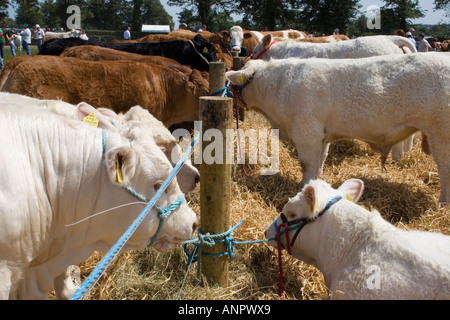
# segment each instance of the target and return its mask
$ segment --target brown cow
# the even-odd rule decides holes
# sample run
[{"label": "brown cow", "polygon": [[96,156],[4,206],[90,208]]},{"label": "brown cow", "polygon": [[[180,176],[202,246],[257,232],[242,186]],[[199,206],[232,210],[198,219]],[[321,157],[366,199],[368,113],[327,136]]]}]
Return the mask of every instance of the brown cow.
[{"label": "brown cow", "polygon": [[[60,56],[69,57],[76,57],[85,60],[93,61],[106,60],[129,60],[147,63],[152,63],[165,66],[169,68],[176,69],[184,73],[192,72],[190,68],[177,62],[175,60],[160,56],[149,56],[131,53],[97,46],[91,46],[87,45],[85,46],[78,46],[66,48]],[[218,53],[217,56],[220,61],[224,62],[229,69],[232,67],[233,63],[232,59],[228,54]],[[207,78],[207,72],[202,74]]]},{"label": "brown cow", "polygon": [[197,120],[199,109],[198,102],[200,96],[208,95],[209,84],[205,77],[198,71],[193,69],[191,73],[184,73],[164,66],[133,61],[87,61],[73,58],[53,56],[30,56],[16,63],[14,57],[10,61],[14,67],[6,68],[7,72],[3,72],[0,79],[2,84],[1,91],[21,94],[42,99],[59,99],[74,104],[84,101],[96,107],[106,107],[112,109],[117,113],[127,111],[133,106],[139,105],[148,110],[167,127],[177,123]]}]

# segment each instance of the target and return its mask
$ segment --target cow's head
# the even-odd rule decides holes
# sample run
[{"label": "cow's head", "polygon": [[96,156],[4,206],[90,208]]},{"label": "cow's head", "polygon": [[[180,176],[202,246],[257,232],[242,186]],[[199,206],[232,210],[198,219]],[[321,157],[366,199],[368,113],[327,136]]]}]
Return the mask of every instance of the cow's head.
[{"label": "cow's head", "polygon": [[[183,150],[169,130],[164,126],[162,122],[157,119],[146,110],[138,106],[134,106],[123,116],[126,121],[139,121],[148,125],[152,130],[154,139],[156,143],[161,149],[172,164],[175,166],[183,154]],[[177,180],[182,191],[185,193],[191,192],[196,186],[200,180],[200,173],[192,164],[189,156],[177,175]]]},{"label": "cow's head", "polygon": [[[296,228],[302,225],[299,224],[306,224],[317,219],[320,214],[327,214],[326,211],[333,206],[336,201],[349,200],[355,203],[360,199],[364,188],[364,184],[362,180],[356,179],[349,179],[342,184],[338,189],[333,189],[329,184],[322,180],[313,180],[307,185],[294,197],[289,200],[283,208],[282,213],[266,230],[265,234],[267,238],[272,239],[267,244],[276,247],[277,227],[284,223],[291,229],[289,232],[289,241],[294,241],[291,245],[292,255],[308,263],[313,263],[310,256],[301,249],[306,247],[299,244],[300,238],[295,238]],[[286,237],[281,235],[280,240],[284,247],[287,248]],[[320,241],[319,235],[317,239],[311,239],[311,241]],[[320,232],[315,233],[320,234]]]},{"label": "cow's head", "polygon": [[216,55],[216,51],[213,45],[209,42],[202,36],[198,34],[191,40],[194,45],[196,52],[201,55],[202,63],[198,63],[202,66],[194,68],[197,69],[201,71],[209,70],[208,62],[215,62],[219,61],[218,57]]},{"label": "cow's head", "polygon": [[[107,174],[111,183],[122,187],[121,192],[127,192],[125,188],[131,188],[133,192],[149,200],[153,197],[172,171],[173,167],[162,150],[154,141],[151,127],[139,121],[128,121],[119,126],[113,126],[109,118],[104,116],[94,108],[81,102],[78,106],[78,113],[80,120],[93,114],[98,121],[98,127],[105,131],[106,140],[104,144],[104,159]],[[160,234],[155,244],[156,249],[162,251],[172,248],[184,240],[189,239],[198,224],[196,215],[184,201],[165,221]],[[141,248],[148,244],[151,238],[156,232],[159,222],[157,211],[154,207],[151,212],[135,232],[127,243],[128,248]],[[156,202],[157,207],[165,208],[176,202],[182,193],[175,177]],[[121,225],[122,223],[119,218],[116,224]]]},{"label": "cow's head", "polygon": [[235,85],[242,86],[246,84],[254,75],[255,73],[258,69],[266,64],[266,62],[262,60],[249,60],[240,71],[230,71],[226,72],[226,77],[231,83]]}]

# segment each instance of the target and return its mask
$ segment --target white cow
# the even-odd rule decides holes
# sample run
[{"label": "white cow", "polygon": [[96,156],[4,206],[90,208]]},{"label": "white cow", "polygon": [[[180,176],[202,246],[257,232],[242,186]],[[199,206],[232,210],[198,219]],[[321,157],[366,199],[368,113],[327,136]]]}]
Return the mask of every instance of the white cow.
[{"label": "white cow", "polygon": [[414,45],[407,38],[399,36],[368,36],[350,40],[326,43],[315,43],[291,41],[285,41],[279,42],[273,41],[272,35],[268,34],[263,37],[261,41],[253,50],[253,58],[265,60],[276,59],[282,59],[294,57],[299,58],[323,58],[334,59],[359,58],[382,55],[410,53],[416,53],[417,51]]},{"label": "white cow", "polygon": [[302,185],[313,179],[321,176],[324,162],[327,155],[329,143],[340,138],[351,138],[365,141],[376,151],[380,152],[386,157],[394,145],[420,130],[427,136],[431,153],[437,164],[441,183],[440,201],[444,203],[450,202],[450,102],[450,53],[435,53],[381,56],[358,59],[341,59],[338,63],[331,59],[289,59],[265,61],[259,60],[250,60],[241,71],[228,71],[225,76],[234,84],[241,85],[242,96],[248,107],[262,113],[270,122],[273,127],[279,129],[280,138],[292,142],[296,148],[303,170]]},{"label": "white cow", "polygon": [[[163,123],[150,114],[148,110],[144,109],[139,106],[135,106],[124,114],[116,114],[113,110],[102,108],[97,109],[101,114],[110,118],[110,122],[117,126],[122,125],[131,121],[136,121],[144,123],[148,125],[153,134],[152,136],[156,143],[163,151],[174,166],[183,154],[183,150],[177,142],[175,138],[165,126]],[[78,119],[77,106],[65,102],[60,100],[41,100],[22,95],[4,92],[0,92],[0,100],[4,102],[9,102],[16,103],[20,101],[23,103],[31,103],[46,108],[55,113],[69,117],[74,119]],[[193,166],[189,157],[177,175],[177,179],[182,192],[186,193],[190,192],[195,188],[199,181],[200,177],[198,169]]]},{"label": "white cow", "polygon": [[[290,225],[289,237],[291,254],[295,257],[315,266],[323,273],[327,288],[331,290],[331,299],[450,299],[450,236],[438,233],[419,231],[409,231],[397,228],[383,219],[377,211],[371,212],[356,204],[362,193],[364,186],[362,180],[351,179],[344,182],[337,190],[321,180],[314,180],[284,206],[283,214]],[[266,231],[266,235],[269,239],[276,235],[276,230],[283,222],[281,215],[274,224],[270,225]],[[281,243],[286,247],[286,236],[280,236]],[[273,240],[268,243],[273,246],[277,246],[277,242]]]},{"label": "white cow", "polygon": [[81,33],[79,30],[72,29],[71,31],[65,32],[54,32],[48,31],[45,33],[45,37],[59,38],[59,39],[64,38],[66,38],[79,37]]},{"label": "white cow", "polygon": [[[146,205],[142,204],[123,208],[118,206],[136,201],[135,197],[122,187],[128,186],[149,199],[153,196],[172,170],[172,165],[158,146],[149,138],[153,135],[146,125],[113,127],[108,119],[91,107],[82,103],[78,107],[80,119],[94,112],[99,122],[98,129],[80,121],[56,114],[35,105],[0,101],[0,164],[3,169],[0,174],[0,180],[3,185],[0,190],[0,299],[43,299],[51,289],[54,278],[65,271],[68,265],[80,263],[90,256],[94,250],[108,251]],[[172,248],[182,241],[190,237],[198,222],[195,214],[184,201],[165,221],[161,232],[154,246],[161,251]],[[143,249],[156,232],[159,222],[157,211],[153,208],[122,250]],[[156,204],[164,208],[175,202],[182,194],[175,178]],[[100,215],[93,214],[116,207],[114,211]]]},{"label": "white cow", "polygon": [[18,50],[20,53],[22,50],[22,36],[20,35],[14,34],[13,37],[14,44],[15,46],[15,50]]},{"label": "white cow", "polygon": [[[274,40],[270,34],[263,37],[261,41],[253,50],[252,57],[268,61],[270,58],[283,59],[292,57],[301,58],[327,58],[332,59],[359,58],[382,55],[410,53],[417,53],[416,47],[407,38],[399,36],[370,36],[349,40],[325,44],[321,43],[310,43],[291,41],[280,42]],[[392,152],[392,160],[399,161],[405,153],[412,149],[413,143],[413,135],[393,147]]]}]

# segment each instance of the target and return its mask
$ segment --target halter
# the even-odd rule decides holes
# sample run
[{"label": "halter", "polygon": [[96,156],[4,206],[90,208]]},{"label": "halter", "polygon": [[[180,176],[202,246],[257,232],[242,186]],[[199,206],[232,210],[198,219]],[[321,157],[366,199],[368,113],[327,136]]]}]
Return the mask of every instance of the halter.
[{"label": "halter", "polygon": [[[282,213],[279,215],[283,222],[278,228],[276,222],[277,218],[275,218],[274,223],[275,230],[277,230],[277,234],[276,239],[270,239],[275,240],[279,243],[284,250],[284,247],[280,239],[280,234],[286,233],[286,239],[288,253],[290,254],[290,248],[294,246],[296,238],[297,238],[301,230],[309,223],[315,221],[308,218],[301,218],[290,221],[288,221],[285,215]],[[317,218],[321,216],[333,205],[343,198],[339,195],[334,197],[329,201],[321,212],[317,216]],[[296,230],[291,242],[289,243],[288,231]],[[279,232],[278,230],[281,229],[281,225],[285,227],[285,230]]]},{"label": "halter", "polygon": [[255,57],[253,57],[253,52],[250,56],[251,59],[259,59],[263,54],[267,52],[272,45],[278,41],[275,40],[273,41],[266,47],[265,48],[264,50]]}]

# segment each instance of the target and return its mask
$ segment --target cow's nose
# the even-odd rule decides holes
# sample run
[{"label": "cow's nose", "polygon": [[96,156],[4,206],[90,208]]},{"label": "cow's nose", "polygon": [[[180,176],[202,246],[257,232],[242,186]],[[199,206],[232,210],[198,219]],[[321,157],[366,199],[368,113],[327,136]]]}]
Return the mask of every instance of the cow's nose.
[{"label": "cow's nose", "polygon": [[200,181],[200,176],[198,173],[195,178],[195,184],[198,184]]}]

